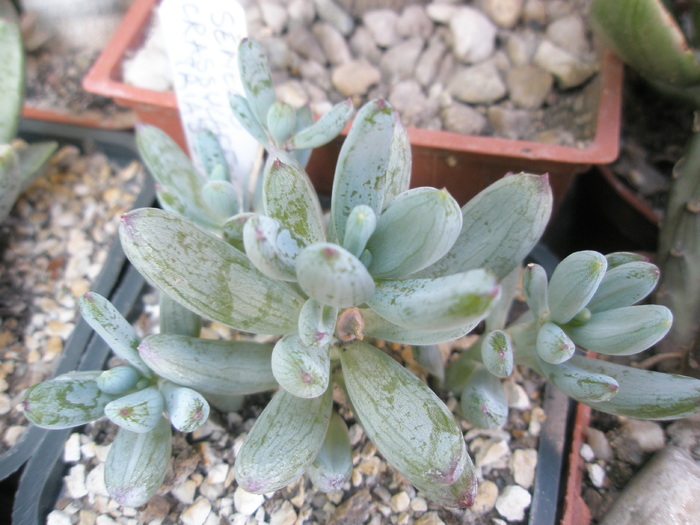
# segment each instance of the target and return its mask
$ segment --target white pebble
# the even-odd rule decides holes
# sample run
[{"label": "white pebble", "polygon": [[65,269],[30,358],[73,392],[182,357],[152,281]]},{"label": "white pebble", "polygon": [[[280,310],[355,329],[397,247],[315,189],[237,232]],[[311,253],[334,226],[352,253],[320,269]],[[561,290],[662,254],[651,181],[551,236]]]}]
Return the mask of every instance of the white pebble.
[{"label": "white pebble", "polygon": [[599,488],[604,486],[606,477],[606,473],[602,466],[597,463],[587,463],[586,468],[589,478],[594,486]]},{"label": "white pebble", "polygon": [[297,519],[297,515],[292,504],[288,501],[284,501],[280,508],[273,512],[272,513],[269,521],[270,525],[294,525]]},{"label": "white pebble", "polygon": [[595,460],[596,456],[591,446],[586,443],[582,443],[580,450],[580,456],[587,462],[591,462]]},{"label": "white pebble", "polygon": [[206,498],[199,498],[195,503],[183,511],[180,517],[180,519],[183,525],[203,525],[211,512],[211,504]]},{"label": "white pebble", "polygon": [[523,387],[511,380],[503,381],[503,384],[509,408],[512,408],[518,410],[525,410],[529,409],[531,405],[529,397]]},{"label": "white pebble", "polygon": [[471,507],[471,511],[479,515],[481,515],[491,511],[493,508],[499,495],[498,486],[493,481],[485,480],[479,483],[475,500],[473,506]]},{"label": "white pebble", "polygon": [[509,466],[514,477],[515,482],[528,490],[534,484],[535,473],[538,457],[538,452],[534,449],[519,449],[514,451],[512,456],[509,462]]},{"label": "white pebble", "polygon": [[85,482],[87,491],[91,497],[96,495],[105,497],[106,498],[110,497],[109,493],[106,487],[104,479],[104,471],[105,465],[104,463],[100,463],[87,474]]},{"label": "white pebble", "polygon": [[530,493],[526,490],[518,485],[510,485],[504,488],[497,500],[495,506],[500,515],[510,521],[520,521],[524,519],[525,511],[530,505],[532,499]]},{"label": "white pebble", "polygon": [[72,433],[66,441],[64,447],[64,455],[63,453],[64,462],[76,462],[80,460],[81,456],[81,452],[80,435],[77,433]]},{"label": "white pebble", "polygon": [[71,498],[76,499],[82,498],[84,496],[88,493],[85,481],[85,464],[76,464],[70,469],[68,474],[65,478],[65,484],[67,492]]},{"label": "white pebble", "polygon": [[72,522],[70,516],[62,511],[58,510],[54,510],[47,515],[46,525],[71,525]]},{"label": "white pebble", "polygon": [[505,440],[500,439],[496,440],[488,440],[475,456],[475,462],[478,467],[492,466],[507,457],[510,453],[510,449],[508,444]]},{"label": "white pebble", "polygon": [[239,513],[249,516],[253,515],[258,508],[264,503],[264,496],[262,495],[250,493],[239,487],[234,491],[234,506]]},{"label": "white pebble", "polygon": [[397,513],[404,512],[409,509],[410,503],[410,498],[407,493],[402,491],[403,492],[398,493],[391,497],[390,505],[393,512]]}]

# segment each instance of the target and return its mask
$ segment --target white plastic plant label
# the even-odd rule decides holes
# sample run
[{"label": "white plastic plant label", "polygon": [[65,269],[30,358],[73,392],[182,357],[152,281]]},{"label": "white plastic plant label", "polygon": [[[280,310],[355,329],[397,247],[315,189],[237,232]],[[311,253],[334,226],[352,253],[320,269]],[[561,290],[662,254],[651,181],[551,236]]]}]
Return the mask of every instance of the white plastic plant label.
[{"label": "white plastic plant label", "polygon": [[260,145],[237,121],[230,107],[229,100],[233,93],[244,94],[238,68],[238,46],[241,40],[247,36],[247,25],[244,9],[236,0],[162,0],[158,13],[166,41],[173,72],[173,81],[182,123],[189,148],[196,164],[200,167],[195,150],[197,132],[208,129],[217,136],[226,154],[233,181],[242,196],[260,152]]}]

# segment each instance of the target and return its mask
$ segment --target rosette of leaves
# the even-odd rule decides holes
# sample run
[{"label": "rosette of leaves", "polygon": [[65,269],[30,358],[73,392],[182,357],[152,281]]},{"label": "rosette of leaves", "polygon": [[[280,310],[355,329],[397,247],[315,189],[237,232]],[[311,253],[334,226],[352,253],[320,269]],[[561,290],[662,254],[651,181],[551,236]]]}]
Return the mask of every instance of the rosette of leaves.
[{"label": "rosette of leaves", "polygon": [[504,316],[495,313],[508,307],[505,301],[487,320],[487,330],[474,349],[453,362],[447,374],[448,387],[461,394],[461,409],[467,419],[481,428],[498,427],[506,421],[508,408],[500,378],[509,377],[515,363],[530,367],[571,397],[603,412],[642,419],[671,419],[688,417],[700,410],[700,381],[687,377],[650,371],[583,356],[578,350],[609,356],[630,356],[646,350],[661,340],[670,329],[673,316],[666,306],[638,303],[647,297],[656,286],[660,273],[657,267],[638,254],[619,251],[606,256],[592,251],[580,251],[567,256],[555,269],[549,279],[541,266],[531,263],[522,273],[522,288],[529,310],[513,323],[504,327]]},{"label": "rosette of leaves", "polygon": [[17,198],[36,178],[57,147],[56,142],[45,142],[28,145],[16,139],[24,96],[24,53],[20,28],[12,7],[6,0],[1,0],[0,5],[0,222],[7,218]]},{"label": "rosette of leaves", "polygon": [[[80,426],[105,416],[120,427],[110,449],[105,466],[105,484],[109,493],[119,504],[136,507],[147,502],[161,486],[170,460],[172,428],[185,433],[194,431],[206,421],[211,405],[225,411],[238,409],[243,395],[268,390],[277,387],[270,365],[272,345],[252,342],[203,340],[198,338],[202,320],[164,296],[161,301],[161,333],[141,340],[132,326],[107,299],[95,293],[87,293],[80,300],[81,314],[121,360],[122,364],[104,371],[89,371],[68,373],[30,387],[25,394],[21,406],[29,421],[40,427],[54,429]],[[168,361],[164,362],[152,353],[163,344],[168,345]],[[190,369],[184,377],[172,373],[173,366],[179,371]]]},{"label": "rosette of leaves", "polygon": [[[315,483],[327,490],[340,487],[350,473],[351,459],[345,424],[333,415],[333,384],[343,388],[355,416],[386,459],[429,497],[446,506],[468,506],[475,496],[476,476],[460,430],[451,412],[431,389],[399,363],[369,342],[375,339],[425,346],[451,340],[470,332],[488,313],[500,295],[499,279],[512,272],[539,239],[551,212],[551,194],[546,176],[522,174],[505,177],[461,208],[445,190],[409,187],[411,160],[407,134],[391,106],[377,99],[360,109],[342,147],[336,168],[327,226],[314,188],[300,163],[286,151],[272,148],[263,177],[261,210],[235,217],[239,228],[225,230],[223,239],[168,210],[140,209],[124,215],[120,229],[122,244],[129,259],[150,283],[192,312],[242,331],[280,336],[271,354],[271,370],[280,387],[249,433],[236,459],[236,479],[246,491],[261,493],[277,490],[309,471]],[[171,343],[156,345],[158,336],[141,344],[141,356],[151,367],[155,358],[168,362]],[[189,369],[173,370],[174,378],[190,373]]]}]

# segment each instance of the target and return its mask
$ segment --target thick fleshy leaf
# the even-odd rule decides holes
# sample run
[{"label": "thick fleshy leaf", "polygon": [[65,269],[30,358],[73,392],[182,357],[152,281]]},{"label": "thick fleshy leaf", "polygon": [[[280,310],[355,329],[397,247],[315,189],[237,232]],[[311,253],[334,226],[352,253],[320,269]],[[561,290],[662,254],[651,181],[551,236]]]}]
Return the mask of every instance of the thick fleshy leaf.
[{"label": "thick fleshy leaf", "polygon": [[278,391],[258,418],[243,444],[236,458],[235,467],[235,477],[240,486],[248,492],[262,494],[280,489],[301,477],[314,460],[321,448],[328,428],[332,410],[332,389],[329,388],[323,395],[315,398],[307,399],[294,396],[283,389]]},{"label": "thick fleshy leaf", "polygon": [[408,276],[428,266],[443,256],[452,246],[459,235],[462,225],[462,217],[459,206],[446,190],[439,190],[427,187],[410,190],[395,198],[378,219],[376,228],[366,245],[373,257],[369,269],[374,278],[398,278]]},{"label": "thick fleshy leaf", "polygon": [[280,386],[295,396],[305,398],[314,398],[323,394],[328,388],[330,376],[330,355],[328,346],[307,346],[303,344],[297,334],[290,334],[283,337],[275,344],[271,359],[271,365],[274,376]]},{"label": "thick fleshy leaf", "polygon": [[378,216],[383,208],[384,194],[387,182],[387,168],[391,153],[395,124],[394,110],[384,100],[373,100],[364,105],[359,111],[341,148],[335,171],[332,194],[331,213],[332,229],[340,240],[345,236],[345,224],[348,216],[357,205],[363,204],[369,206]]},{"label": "thick fleshy leaf", "polygon": [[332,340],[335,329],[336,320],[338,316],[338,308],[324,305],[313,299],[308,299],[302,308],[299,317],[298,333],[303,344],[310,346],[323,346],[328,344]]},{"label": "thick fleshy leaf", "polygon": [[237,191],[231,182],[219,180],[209,180],[202,188],[202,198],[203,202],[211,212],[223,218],[229,218],[239,213],[240,207],[240,199]]},{"label": "thick fleshy leaf", "polygon": [[250,135],[254,137],[267,150],[270,146],[267,134],[262,125],[258,120],[253,111],[247,99],[239,94],[232,94],[229,99],[230,105],[234,115],[238,121]]},{"label": "thick fleshy leaf", "polygon": [[547,275],[543,267],[537,264],[531,263],[525,267],[522,278],[522,290],[527,303],[537,319],[549,311],[548,298],[548,286]]},{"label": "thick fleshy leaf", "polygon": [[169,421],[162,416],[153,431],[145,433],[136,433],[124,429],[120,429],[111,446],[106,460],[104,478],[106,487],[111,497],[121,505],[129,507],[138,507],[149,501],[157,492],[164,480],[170,459],[172,447],[172,434]]},{"label": "thick fleshy leaf", "polygon": [[292,134],[296,125],[296,113],[293,107],[286,103],[281,101],[276,101],[269,107],[266,118],[266,126],[269,134],[275,144],[279,146],[283,145]]},{"label": "thick fleshy leaf", "polygon": [[292,149],[303,149],[316,148],[326,144],[338,136],[350,120],[354,111],[354,107],[351,99],[348,99],[335,105],[315,122],[311,125],[302,129],[292,136],[287,143],[288,147]]},{"label": "thick fleshy leaf", "polygon": [[567,333],[575,343],[588,350],[610,355],[632,355],[640,352],[654,345],[667,334],[673,322],[673,315],[669,309],[660,305],[635,305],[594,313],[588,322],[579,326],[564,327]]},{"label": "thick fleshy leaf", "polygon": [[620,385],[617,395],[609,401],[599,402],[585,402],[594,408],[603,412],[640,419],[663,420],[683,418],[700,413],[700,380],[680,375],[649,371],[594,359],[574,356],[571,361],[575,365],[592,373],[601,374],[614,378]]},{"label": "thick fleshy leaf", "polygon": [[607,271],[596,292],[587,305],[588,309],[592,312],[598,312],[633,305],[645,298],[655,287],[660,275],[659,269],[655,265],[648,262],[639,261],[623,264]]},{"label": "thick fleshy leaf", "polygon": [[522,173],[507,176],[490,185],[462,207],[463,224],[459,237],[450,251],[441,259],[420,273],[421,277],[442,276],[477,268],[485,268],[491,271],[500,279],[509,274],[530,252],[542,235],[550,217],[552,205],[552,195],[547,175],[542,176]]},{"label": "thick fleshy leaf", "polygon": [[186,386],[203,393],[239,395],[265,391],[277,387],[270,365],[270,358],[272,354],[272,345],[245,341],[210,340],[171,334],[156,334],[145,337],[138,349],[146,363],[160,376],[179,385]]},{"label": "thick fleshy leaf", "polygon": [[15,149],[17,156],[19,172],[21,176],[22,190],[26,189],[42,172],[42,170],[58,147],[57,142],[40,142],[27,145],[23,147]]},{"label": "thick fleshy leaf", "polygon": [[164,381],[160,387],[171,423],[178,430],[182,432],[192,432],[206,422],[210,411],[209,405],[205,398],[199,393],[189,388],[176,385],[168,381]]},{"label": "thick fleshy leaf", "polygon": [[171,213],[155,209],[139,209],[124,215],[120,227],[120,236],[123,248],[131,262],[150,283],[197,314],[240,330],[266,334],[279,334],[296,330],[296,319],[305,299],[287,284],[262,275],[256,270],[245,255],[224,241],[208,233],[186,220]]},{"label": "thick fleshy leaf", "polygon": [[567,323],[584,308],[593,296],[605,274],[608,262],[602,254],[592,251],[579,251],[568,256],[557,265],[550,279],[548,290],[548,301],[551,320],[556,323]]},{"label": "thick fleshy leaf", "polygon": [[409,189],[411,176],[412,160],[412,155],[410,141],[408,134],[400,119],[399,114],[395,113],[395,122],[391,148],[387,169],[387,181],[383,205],[385,207],[389,205],[396,197]]},{"label": "thick fleshy leaf", "polygon": [[200,333],[202,324],[202,320],[200,316],[192,312],[174,300],[168,294],[160,294],[159,300],[160,316],[160,332],[165,333],[176,334],[194,337],[198,337]]},{"label": "thick fleshy leaf", "polygon": [[324,492],[332,492],[342,490],[343,485],[349,480],[352,473],[353,463],[349,435],[347,426],[343,419],[334,411],[331,417],[326,435],[322,447],[307,472],[315,487]]},{"label": "thick fleshy leaf", "polygon": [[[314,122],[314,116],[310,106],[307,104],[296,108],[296,128],[295,133],[311,126]],[[293,149],[290,153],[296,160],[299,165],[303,167],[307,165],[312,152],[312,149]],[[284,148],[288,150],[288,146]]]},{"label": "thick fleshy leaf", "polygon": [[163,396],[157,387],[152,386],[121,397],[107,404],[104,411],[106,416],[113,422],[122,428],[137,433],[144,433],[153,430],[161,418],[162,413],[165,406]]},{"label": "thick fleshy leaf", "polygon": [[469,322],[461,326],[450,329],[442,330],[416,330],[407,328],[391,322],[385,319],[375,312],[369,309],[362,309],[360,310],[364,323],[363,333],[367,336],[377,339],[381,339],[392,342],[413,345],[424,345],[437,344],[452,341],[461,337],[471,332],[479,324],[480,319]]},{"label": "thick fleshy leaf", "polygon": [[139,355],[137,350],[140,340],[134,328],[121,314],[112,303],[102,296],[93,292],[88,292],[81,297],[79,301],[80,310],[83,317],[88,323],[108,345],[116,355],[125,360],[135,368],[145,377],[151,377],[152,373]]},{"label": "thick fleshy leaf", "polygon": [[347,219],[345,234],[342,244],[344,248],[357,257],[360,258],[365,250],[368,240],[376,229],[377,219],[371,208],[365,205],[357,205],[351,212]]},{"label": "thick fleshy leaf", "polygon": [[203,130],[196,134],[196,150],[197,158],[200,162],[206,174],[210,180],[230,180],[228,165],[224,151],[216,135],[209,130]]},{"label": "thick fleshy leaf", "polygon": [[632,262],[649,262],[649,258],[641,254],[633,252],[613,252],[605,255],[606,259],[608,262],[608,271],[618,266]]},{"label": "thick fleshy leaf", "polygon": [[2,96],[0,100],[0,145],[9,143],[16,137],[24,95],[24,51],[19,24],[9,20],[0,18],[0,92]]},{"label": "thick fleshy leaf", "polygon": [[517,294],[521,294],[521,267],[518,266],[502,279],[500,281],[500,285],[501,293],[499,299],[491,309],[485,320],[485,330],[487,331],[504,329],[511,317],[512,308]]},{"label": "thick fleshy leaf", "polygon": [[0,144],[0,221],[4,221],[10,213],[17,199],[21,192],[22,184],[21,173],[19,172],[18,159],[14,149],[8,144]]},{"label": "thick fleshy leaf", "polygon": [[243,241],[246,253],[257,269],[265,275],[274,279],[289,281],[296,281],[296,269],[295,260],[301,250],[298,241],[293,238],[289,230],[283,228],[279,221],[270,217],[255,214],[246,221],[243,228]]},{"label": "thick fleshy leaf", "polygon": [[115,396],[103,392],[98,388],[96,380],[99,372],[88,376],[77,374],[67,374],[54,379],[31,386],[26,392],[20,405],[27,419],[38,427],[55,429],[68,428],[82,425],[100,418],[104,415],[104,407],[110,402],[114,400]]},{"label": "thick fleshy leaf", "polygon": [[538,358],[537,365],[545,378],[567,395],[572,398],[585,403],[608,401],[616,396],[619,391],[619,383],[607,374],[593,371],[580,366],[579,360],[573,358],[565,362],[557,365],[550,364]]},{"label": "thick fleshy leaf", "polygon": [[378,283],[374,294],[367,300],[367,304],[381,316],[393,323],[414,330],[442,330],[458,328],[485,317],[491,307],[499,297],[500,289],[495,277],[488,271],[479,269],[435,279],[409,279],[398,281],[385,281]]},{"label": "thick fleshy leaf", "polygon": [[240,75],[246,97],[255,116],[260,123],[266,123],[269,109],[276,100],[275,92],[267,59],[264,50],[261,45],[254,41],[246,38],[240,42],[238,52],[238,60]]},{"label": "thick fleshy leaf", "polygon": [[240,251],[245,251],[243,240],[243,229],[247,220],[255,214],[252,212],[242,212],[227,220],[223,225],[221,230],[223,239],[229,244],[233,246]]},{"label": "thick fleshy leaf", "polygon": [[478,366],[470,375],[461,393],[460,406],[465,419],[477,428],[488,429],[500,428],[507,421],[508,413],[508,404],[504,388],[500,380],[494,376],[484,367]]},{"label": "thick fleshy leaf", "polygon": [[303,241],[306,245],[325,240],[322,210],[315,190],[307,174],[296,162],[293,158],[281,151],[274,151],[274,157],[268,162],[263,185],[263,206],[265,214],[277,220],[292,232],[295,237]]},{"label": "thick fleshy leaf", "polygon": [[478,360],[478,355],[474,352],[472,347],[467,351],[463,352],[455,359],[449,363],[446,369],[446,380],[445,384],[447,389],[455,393],[460,393],[465,387],[470,376],[481,364]]},{"label": "thick fleshy leaf", "polygon": [[122,365],[102,372],[96,381],[98,387],[102,392],[113,395],[124,394],[136,388],[137,384],[144,378],[135,368],[127,365]]},{"label": "thick fleshy leaf", "polygon": [[476,469],[473,464],[471,458],[467,455],[467,463],[458,479],[454,483],[447,485],[435,483],[429,484],[416,484],[416,487],[422,492],[433,502],[441,507],[458,508],[467,508],[473,505],[477,494],[478,482]]},{"label": "thick fleshy leaf", "polygon": [[367,434],[387,461],[410,481],[418,485],[451,484],[459,478],[469,461],[463,436],[451,412],[429,387],[387,354],[362,341],[356,341],[339,349],[344,379],[354,412]]},{"label": "thick fleshy leaf", "polygon": [[514,361],[512,344],[509,336],[505,331],[499,330],[495,330],[486,334],[481,343],[481,354],[484,366],[493,375],[500,378],[509,377],[513,371]]},{"label": "thick fleshy leaf", "polygon": [[550,322],[545,322],[540,328],[537,335],[536,348],[537,353],[540,358],[550,364],[559,364],[571,358],[576,350],[576,346],[563,329],[557,324]]},{"label": "thick fleshy leaf", "polygon": [[201,188],[207,180],[198,173],[191,160],[174,141],[169,135],[157,127],[145,124],[139,124],[136,128],[136,143],[141,157],[159,186],[159,197],[164,196],[164,202],[180,213],[207,228],[216,228],[220,220],[208,210],[201,197]]},{"label": "thick fleshy leaf", "polygon": [[445,372],[445,367],[442,353],[440,349],[435,343],[431,345],[425,345],[415,346],[413,349],[413,357],[418,364],[429,373],[437,378],[441,381],[444,380]]},{"label": "thick fleshy leaf", "polygon": [[349,307],[363,304],[372,294],[375,288],[374,281],[364,265],[352,254],[340,246],[330,243],[316,243],[304,249],[298,257],[296,269],[298,282],[303,291],[311,297],[326,305],[341,307]]},{"label": "thick fleshy leaf", "polygon": [[222,412],[236,412],[244,406],[246,399],[245,395],[232,395],[220,394],[204,393],[203,395],[209,404]]}]

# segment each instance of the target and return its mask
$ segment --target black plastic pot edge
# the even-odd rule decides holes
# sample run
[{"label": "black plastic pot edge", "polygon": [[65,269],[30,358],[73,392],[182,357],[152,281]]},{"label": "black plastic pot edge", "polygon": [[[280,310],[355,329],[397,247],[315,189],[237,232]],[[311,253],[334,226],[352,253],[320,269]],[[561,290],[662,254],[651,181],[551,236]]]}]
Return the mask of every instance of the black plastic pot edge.
[{"label": "black plastic pot edge", "polygon": [[[528,522],[529,525],[557,525],[561,498],[566,439],[571,405],[569,398],[557,389],[547,384],[544,394],[544,409],[547,417],[543,424],[538,446],[538,461]],[[21,477],[13,510],[13,525],[44,525],[48,515],[54,508],[62,487],[63,478],[70,467],[62,461],[64,443],[76,428],[50,432],[41,448],[41,457],[35,456],[28,462]],[[126,276],[112,300],[124,315],[131,312],[144,284],[143,279],[133,267],[127,265]],[[80,367],[81,370],[95,370],[102,366],[110,353],[99,337],[95,335]],[[527,260],[542,265],[550,275],[559,260],[545,245],[537,245]]]},{"label": "black plastic pot edge", "polygon": [[[110,131],[42,121],[28,120],[24,119],[20,127],[20,136],[29,142],[51,140],[83,146],[93,144],[113,160],[123,163],[138,158],[132,133]],[[35,452],[47,435],[47,430],[30,425],[23,435],[13,447],[0,456],[0,481],[15,474]],[[62,374],[77,368],[93,333],[92,329],[83,319],[79,319],[64,348],[65,348],[53,375]],[[126,263],[126,259],[117,238],[110,247],[105,263],[92,288],[97,293],[109,297],[118,283]],[[147,176],[144,185],[134,204],[137,207],[147,206],[154,202],[155,196],[154,183]]]}]

